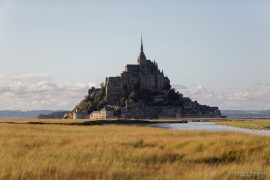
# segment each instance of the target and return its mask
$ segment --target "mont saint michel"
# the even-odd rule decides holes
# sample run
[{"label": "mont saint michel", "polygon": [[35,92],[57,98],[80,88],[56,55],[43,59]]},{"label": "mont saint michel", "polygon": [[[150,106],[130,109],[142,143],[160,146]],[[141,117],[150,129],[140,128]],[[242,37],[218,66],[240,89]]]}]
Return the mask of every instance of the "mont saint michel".
[{"label": "mont saint michel", "polygon": [[142,1],[121,1],[79,0],[75,1],[43,0],[0,0],[0,171],[0,180],[123,180],[193,180],[219,180],[270,179],[270,78],[270,50],[270,1],[264,0],[177,1],[152,0]]},{"label": "mont saint michel", "polygon": [[89,89],[88,94],[71,112],[66,114],[65,118],[82,119],[86,118],[95,119],[125,118],[126,119],[150,119],[173,118],[199,117],[212,118],[222,117],[218,107],[211,107],[206,105],[202,105],[197,102],[192,100],[188,97],[184,97],[184,95],[172,88],[169,78],[164,75],[164,72],[159,69],[157,62],[149,60],[144,53],[143,42],[141,37],[141,45],[139,55],[138,55],[136,64],[127,64],[124,70],[119,76],[113,77],[106,77],[105,83],[101,83],[100,88],[93,88]]}]

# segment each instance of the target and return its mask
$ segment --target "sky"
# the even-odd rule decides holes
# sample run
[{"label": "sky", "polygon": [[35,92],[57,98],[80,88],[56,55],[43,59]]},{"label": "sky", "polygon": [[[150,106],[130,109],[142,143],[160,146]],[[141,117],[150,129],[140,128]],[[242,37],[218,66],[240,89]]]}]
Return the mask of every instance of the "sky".
[{"label": "sky", "polygon": [[50,109],[72,109],[87,93],[87,89],[92,86],[98,86],[108,76],[117,76],[123,71],[126,64],[136,63],[136,58],[139,52],[141,34],[143,34],[144,48],[147,58],[158,62],[159,66],[170,79],[173,86],[183,94],[202,104],[217,106],[221,109],[259,110],[270,109],[270,58],[270,1],[264,0],[170,0],[166,1],[158,0],[139,0],[135,1],[127,0],[75,0],[0,0],[0,109],[23,110]]}]

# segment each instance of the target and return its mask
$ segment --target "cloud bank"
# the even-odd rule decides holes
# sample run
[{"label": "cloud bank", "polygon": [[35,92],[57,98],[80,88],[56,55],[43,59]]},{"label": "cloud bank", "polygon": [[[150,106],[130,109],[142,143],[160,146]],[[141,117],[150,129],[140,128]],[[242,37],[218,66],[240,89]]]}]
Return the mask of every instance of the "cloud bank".
[{"label": "cloud bank", "polygon": [[[53,77],[48,74],[0,74],[0,110],[38,110],[42,109],[51,110],[70,110],[86,95],[89,88],[95,85],[94,83],[59,83],[55,82]],[[219,90],[217,91],[209,89],[201,85],[193,85],[189,86],[183,85],[172,85],[175,89],[182,93],[185,97],[189,97],[193,100],[197,100],[201,104],[205,104],[213,106],[217,106],[221,109],[257,110],[270,109],[270,84],[261,83],[257,83],[250,87],[241,91],[235,91],[228,89]]]},{"label": "cloud bank", "polygon": [[174,85],[173,87],[187,97],[191,97],[193,100],[197,100],[201,104],[205,104],[213,106],[218,106],[220,109],[225,110],[229,109],[232,110],[266,110],[270,109],[270,84],[261,83],[257,83],[252,86],[246,89],[239,91],[234,91],[229,89],[225,89],[217,91],[210,90],[202,85],[187,86],[181,85]]},{"label": "cloud bank", "polygon": [[37,110],[41,109],[52,110],[67,110],[71,109],[86,95],[89,88],[95,84],[92,83],[87,84],[81,83],[70,84],[64,83],[58,83],[54,82],[52,77],[46,74],[26,74],[22,75],[10,74],[0,74],[0,109],[11,110]]}]

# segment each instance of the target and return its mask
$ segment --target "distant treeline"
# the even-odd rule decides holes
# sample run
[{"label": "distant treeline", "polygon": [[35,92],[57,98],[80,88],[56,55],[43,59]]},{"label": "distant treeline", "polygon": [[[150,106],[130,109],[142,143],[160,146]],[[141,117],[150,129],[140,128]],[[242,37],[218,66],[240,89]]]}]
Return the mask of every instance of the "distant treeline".
[{"label": "distant treeline", "polygon": [[17,118],[21,119],[26,118],[44,118],[49,116],[54,117],[61,118],[64,116],[60,117],[63,113],[63,115],[68,111],[62,111],[44,110],[37,110],[29,111],[11,110],[0,110],[0,118],[6,118],[8,119],[15,118],[13,119]]},{"label": "distant treeline", "polygon": [[270,110],[221,110],[222,115],[227,116],[229,118],[270,118]]}]

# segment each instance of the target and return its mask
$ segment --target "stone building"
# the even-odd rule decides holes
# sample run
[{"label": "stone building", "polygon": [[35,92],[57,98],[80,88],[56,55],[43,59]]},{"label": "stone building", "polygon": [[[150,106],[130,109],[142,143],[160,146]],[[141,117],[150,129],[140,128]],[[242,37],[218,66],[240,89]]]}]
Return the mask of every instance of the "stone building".
[{"label": "stone building", "polygon": [[124,91],[132,92],[138,90],[146,89],[157,92],[163,92],[170,84],[169,78],[164,76],[163,72],[159,70],[157,63],[147,59],[144,53],[142,39],[141,40],[141,47],[139,55],[137,58],[137,64],[130,64],[126,65],[125,70],[121,74],[121,76],[115,77],[110,77],[106,78],[106,84],[105,82],[106,90],[106,99],[109,105],[116,105]]},{"label": "stone building", "polygon": [[[107,77],[105,84],[106,91],[105,100],[107,105],[114,106],[119,106],[119,103],[123,97],[127,94],[138,92],[143,92],[146,90],[152,93],[150,98],[152,102],[141,102],[143,101],[136,102],[132,102],[126,100],[125,106],[120,107],[121,111],[120,117],[125,118],[157,118],[198,117],[221,117],[218,107],[211,107],[204,105],[200,105],[197,101],[193,101],[187,97],[183,97],[183,95],[177,92],[177,97],[176,102],[171,103],[170,95],[171,87],[169,78],[165,76],[163,72],[158,68],[158,64],[154,61],[147,59],[144,53],[142,38],[141,39],[141,43],[140,52],[137,58],[137,64],[128,64],[120,75],[116,77]],[[94,116],[96,116],[97,112],[94,112]]]},{"label": "stone building", "polygon": [[103,109],[99,111],[95,111],[90,114],[90,119],[95,120],[103,120],[112,118],[116,117],[114,115],[114,110],[112,108],[104,107]]},{"label": "stone building", "polygon": [[[130,64],[126,65],[123,71],[119,76],[113,77],[107,77],[105,81],[105,86],[102,85],[99,89],[93,88],[89,90],[88,94],[75,108],[71,113],[73,113],[73,118],[105,119],[116,118],[134,119],[169,118],[183,118],[187,117],[210,118],[217,118],[222,117],[218,107],[212,107],[205,105],[201,105],[196,101],[192,101],[189,97],[184,97],[181,93],[174,90],[171,86],[169,78],[165,76],[162,70],[160,70],[157,63],[146,58],[144,51],[142,39],[141,37],[141,44],[140,51],[135,64]],[[88,112],[91,116],[85,116]]]}]

